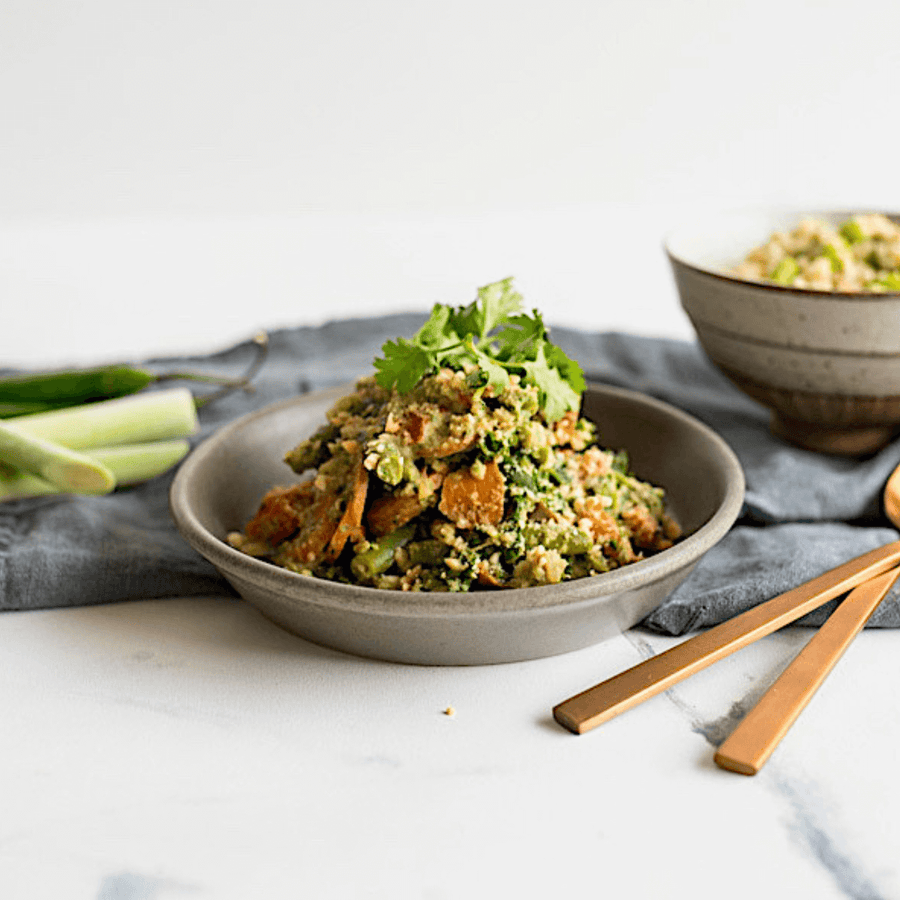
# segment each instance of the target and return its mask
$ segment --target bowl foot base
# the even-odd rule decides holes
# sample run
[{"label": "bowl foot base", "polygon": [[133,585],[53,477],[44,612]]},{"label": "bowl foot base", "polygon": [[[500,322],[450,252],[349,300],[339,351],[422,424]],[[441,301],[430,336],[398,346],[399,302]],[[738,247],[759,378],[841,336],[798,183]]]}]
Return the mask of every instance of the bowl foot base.
[{"label": "bowl foot base", "polygon": [[832,455],[852,457],[870,455],[880,450],[898,436],[897,426],[878,425],[842,428],[823,426],[773,413],[770,423],[770,430],[776,436],[788,442],[808,450]]}]

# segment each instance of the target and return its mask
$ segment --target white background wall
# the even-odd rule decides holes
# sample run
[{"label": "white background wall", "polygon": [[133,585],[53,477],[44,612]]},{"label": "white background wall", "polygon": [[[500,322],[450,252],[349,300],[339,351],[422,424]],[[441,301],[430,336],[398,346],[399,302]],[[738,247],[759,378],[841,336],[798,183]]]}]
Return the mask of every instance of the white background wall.
[{"label": "white background wall", "polygon": [[563,0],[546,3],[458,0],[454,3],[249,0],[123,2],[119,0],[0,0],[0,306],[0,365],[187,349],[210,350],[257,328],[469,300],[475,285],[510,274],[553,322],[688,336],[660,246],[663,233],[687,213],[736,206],[900,208],[897,99],[900,5],[888,2],[733,0],[726,2]]}]

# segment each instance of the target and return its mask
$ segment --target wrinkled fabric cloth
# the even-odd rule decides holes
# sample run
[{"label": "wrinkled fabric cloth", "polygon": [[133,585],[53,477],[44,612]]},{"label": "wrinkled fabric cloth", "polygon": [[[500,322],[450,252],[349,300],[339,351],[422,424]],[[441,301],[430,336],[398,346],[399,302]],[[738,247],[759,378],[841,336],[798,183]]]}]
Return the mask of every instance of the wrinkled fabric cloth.
[{"label": "wrinkled fabric cloth", "polygon": [[[745,504],[738,522],[720,543],[710,550],[684,582],[641,625],[658,633],[677,635],[714,625],[862,553],[900,537],[881,513],[881,491],[892,469],[900,463],[900,440],[863,461],[825,456],[793,447],[769,434],[767,410],[741,393],[710,363],[696,343],[613,333],[586,333],[558,327],[552,338],[582,365],[589,380],[641,391],[679,407],[713,428],[736,451],[747,482]],[[167,507],[173,472],[146,483],[102,497],[45,497],[0,503],[0,610],[39,609],[161,597],[235,594],[225,580],[178,536]],[[196,444],[228,422],[277,400],[349,382],[372,371],[372,361],[386,340],[413,333],[425,319],[421,314],[399,314],[382,318],[336,321],[320,327],[282,329],[269,334],[269,354],[250,392],[238,391],[200,408],[200,431],[191,441]],[[210,356],[148,360],[141,364],[161,372],[187,369],[237,377],[248,368],[256,351],[251,340]],[[895,588],[870,620],[870,627],[900,627],[900,589]],[[804,617],[802,624],[819,625],[834,606],[833,602]]]}]

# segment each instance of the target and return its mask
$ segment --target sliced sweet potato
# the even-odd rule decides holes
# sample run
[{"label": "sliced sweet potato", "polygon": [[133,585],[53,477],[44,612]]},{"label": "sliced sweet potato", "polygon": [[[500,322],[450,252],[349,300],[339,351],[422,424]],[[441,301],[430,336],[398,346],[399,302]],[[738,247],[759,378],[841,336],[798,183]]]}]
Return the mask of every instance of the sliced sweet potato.
[{"label": "sliced sweet potato", "polygon": [[[315,487],[318,479],[312,481],[314,494],[302,512],[302,524],[299,532],[286,549],[286,557],[309,566],[324,556],[327,560],[335,558],[353,532],[354,517],[358,514],[357,528],[361,525],[362,506],[365,502],[365,490],[368,474],[363,468],[359,444],[354,441],[345,441],[343,445],[352,476],[348,479],[349,483],[343,490]],[[338,536],[338,531],[341,522],[349,526]],[[358,496],[362,492],[361,502]]]},{"label": "sliced sweet potato", "polygon": [[446,436],[437,446],[429,448],[420,448],[419,454],[422,458],[429,459],[442,459],[451,455],[469,450],[478,442],[479,434],[473,434],[468,436],[460,437]]},{"label": "sliced sweet potato", "polygon": [[344,512],[329,542],[325,556],[329,559],[335,560],[343,550],[349,538],[355,542],[363,539],[362,519],[367,495],[369,474],[363,464],[363,457],[356,445],[357,460],[354,465],[353,476],[349,489],[349,494]]},{"label": "sliced sweet potato", "polygon": [[410,444],[419,444],[424,440],[426,432],[426,426],[429,421],[429,417],[416,411],[411,411],[404,417],[401,429],[407,437]]},{"label": "sliced sweet potato", "polygon": [[273,546],[285,540],[301,527],[303,519],[302,510],[310,501],[313,495],[313,488],[311,480],[291,487],[276,487],[267,492],[263,498],[256,514],[246,525],[246,534],[253,542],[260,542]]},{"label": "sliced sweet potato", "polygon": [[495,587],[499,588],[504,586],[504,582],[498,579],[495,574],[491,571],[489,564],[485,562],[481,562],[478,567],[477,572],[477,580],[480,585],[487,587]]},{"label": "sliced sweet potato", "polygon": [[482,525],[496,525],[502,520],[505,495],[505,480],[495,460],[484,465],[483,477],[476,477],[470,469],[462,469],[449,473],[445,478],[442,486],[439,510],[458,527],[466,529]]},{"label": "sliced sweet potato", "polygon": [[377,537],[381,537],[394,531],[411,521],[423,511],[425,505],[416,494],[411,495],[387,496],[374,501],[371,506],[366,518],[367,524],[372,533]]},{"label": "sliced sweet potato", "polygon": [[313,564],[322,553],[336,531],[337,523],[338,498],[331,494],[322,493],[304,510],[302,529],[286,549],[287,558],[306,564]]}]

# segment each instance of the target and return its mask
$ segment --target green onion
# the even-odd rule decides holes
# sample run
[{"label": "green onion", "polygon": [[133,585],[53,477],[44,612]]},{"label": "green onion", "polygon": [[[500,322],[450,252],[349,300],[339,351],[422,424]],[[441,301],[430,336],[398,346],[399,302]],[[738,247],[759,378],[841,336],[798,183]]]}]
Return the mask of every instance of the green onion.
[{"label": "green onion", "polygon": [[880,286],[891,292],[900,291],[900,272],[889,272],[885,277],[875,280],[866,285],[870,287],[874,285]]},{"label": "green onion", "polygon": [[846,241],[851,244],[857,243],[865,239],[865,235],[862,230],[861,226],[853,219],[849,219],[840,226],[839,232]]},{"label": "green onion", "polygon": [[[150,479],[172,467],[186,455],[190,446],[183,438],[198,431],[197,407],[237,388],[250,389],[250,381],[264,362],[268,348],[268,337],[263,332],[254,339],[258,353],[242,379],[229,379],[187,372],[158,374],[128,366],[109,366],[97,368],[0,377],[0,499],[67,493],[104,493]],[[151,383],[174,379],[188,379],[221,385],[220,390],[197,399],[186,387],[145,391]]]},{"label": "green onion", "polygon": [[133,486],[163,473],[182,460],[190,450],[190,444],[184,439],[167,440],[96,448],[89,451],[89,456],[105,465],[114,474],[118,487]]},{"label": "green onion", "polygon": [[102,494],[111,492],[116,486],[115,478],[108,468],[91,458],[48,440],[17,431],[0,422],[0,461],[44,480],[60,491],[70,493]]},{"label": "green onion", "polygon": [[843,261],[840,257],[836,248],[833,245],[829,244],[824,246],[823,251],[823,255],[828,258],[830,263],[832,272],[838,273],[843,271],[844,267]]},{"label": "green onion", "polygon": [[184,437],[195,432],[198,426],[197,412],[193,394],[186,388],[170,388],[5,420],[5,428],[19,433],[55,442],[71,449],[82,450],[96,447],[138,443]]},{"label": "green onion", "polygon": [[[162,474],[184,458],[190,447],[186,439],[91,449],[89,457],[104,466],[111,472],[118,488],[130,486],[144,482]],[[38,476],[16,470],[0,471],[0,500],[8,500],[51,495],[62,493],[58,487]]]}]

